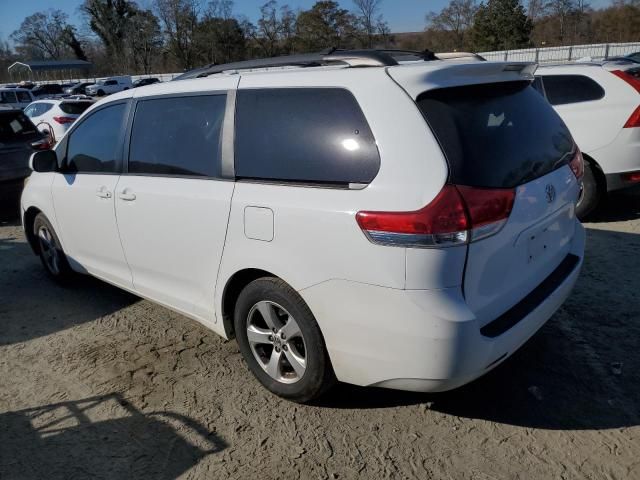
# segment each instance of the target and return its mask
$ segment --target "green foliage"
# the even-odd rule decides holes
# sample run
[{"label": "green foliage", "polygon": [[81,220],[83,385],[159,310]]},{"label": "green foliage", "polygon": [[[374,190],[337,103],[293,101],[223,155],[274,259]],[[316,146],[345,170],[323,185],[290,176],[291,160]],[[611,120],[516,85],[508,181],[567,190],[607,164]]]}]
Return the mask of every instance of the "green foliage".
[{"label": "green foliage", "polygon": [[298,16],[297,23],[297,41],[302,51],[317,51],[333,47],[344,48],[351,46],[356,38],[355,17],[348,10],[340,8],[338,3],[334,1],[317,1],[310,10],[301,12]]},{"label": "green foliage", "polygon": [[503,50],[530,46],[530,36],[533,26],[519,0],[488,0],[486,4],[481,3],[474,17],[474,24],[471,30],[472,44],[479,51]]}]

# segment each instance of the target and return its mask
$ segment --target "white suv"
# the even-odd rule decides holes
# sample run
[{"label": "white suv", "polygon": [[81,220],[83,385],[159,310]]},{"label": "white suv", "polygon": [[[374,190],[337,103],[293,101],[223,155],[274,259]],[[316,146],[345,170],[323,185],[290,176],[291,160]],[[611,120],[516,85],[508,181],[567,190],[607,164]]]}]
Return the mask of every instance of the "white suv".
[{"label": "white suv", "polygon": [[[431,61],[400,66],[389,54],[365,51],[293,58],[288,68],[284,58],[199,69],[200,77],[134,89],[103,100],[84,113],[53,152],[38,153],[32,157],[33,172],[22,197],[23,224],[28,240],[51,277],[64,281],[73,272],[88,273],[193,318],[226,338],[234,336],[249,367],[265,387],[283,397],[305,402],[316,397],[335,381],[417,391],[440,391],[455,388],[486,373],[509,357],[550,318],[571,292],[582,264],[585,235],[575,215],[582,171],[582,158],[562,120],[531,86],[535,64]],[[316,67],[302,69],[303,58]]]},{"label": "white suv", "polygon": [[38,100],[32,103],[25,108],[24,112],[38,128],[42,132],[52,134],[52,140],[54,144],[61,139],[64,134],[78,117],[94,103],[94,100],[89,97],[82,98],[78,97],[70,97],[62,99],[52,99]]},{"label": "white suv", "polygon": [[548,99],[569,128],[585,159],[584,193],[578,205],[578,217],[583,218],[594,210],[607,192],[635,186],[640,183],[640,67],[629,62],[601,62],[563,64],[540,67],[537,71],[535,86]]}]

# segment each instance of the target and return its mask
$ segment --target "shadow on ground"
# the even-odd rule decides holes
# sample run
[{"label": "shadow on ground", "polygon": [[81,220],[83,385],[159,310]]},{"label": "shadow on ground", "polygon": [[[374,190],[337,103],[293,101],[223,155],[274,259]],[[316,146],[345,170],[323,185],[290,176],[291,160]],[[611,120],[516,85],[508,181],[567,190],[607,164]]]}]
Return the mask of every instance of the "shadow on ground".
[{"label": "shadow on ground", "polygon": [[[117,311],[138,301],[138,297],[88,276],[79,276],[77,280],[67,287],[61,287],[48,278],[38,257],[34,255],[24,237],[0,238],[0,346],[24,341],[57,332],[79,324],[88,322]],[[1,226],[19,226],[18,220],[0,222]]]},{"label": "shadow on ground", "polygon": [[53,479],[84,478],[134,479],[175,479],[191,468],[203,458],[227,448],[225,442],[188,417],[166,412],[141,413],[118,394],[111,394],[75,401],[67,401],[0,415],[0,430],[2,434],[2,445],[0,449],[0,476],[6,480],[41,478]]},{"label": "shadow on ground", "polygon": [[586,221],[593,223],[634,220],[640,218],[640,188],[637,187],[632,189],[610,193],[592,215]]}]

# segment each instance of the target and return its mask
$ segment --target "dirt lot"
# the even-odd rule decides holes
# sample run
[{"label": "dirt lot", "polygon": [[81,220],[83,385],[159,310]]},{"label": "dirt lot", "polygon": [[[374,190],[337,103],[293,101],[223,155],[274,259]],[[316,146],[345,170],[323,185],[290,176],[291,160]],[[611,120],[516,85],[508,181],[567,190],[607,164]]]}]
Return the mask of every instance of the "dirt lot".
[{"label": "dirt lot", "polygon": [[341,386],[316,406],[300,406],[277,399],[261,388],[246,369],[234,342],[226,342],[197,323],[90,278],[83,279],[74,288],[59,288],[46,278],[37,258],[31,254],[16,220],[0,223],[0,479],[153,478],[297,479],[404,478],[488,479],[539,478],[640,479],[640,197],[615,197],[588,228],[587,257],[581,279],[569,301],[519,353],[488,376],[464,388],[447,394],[425,395]]}]

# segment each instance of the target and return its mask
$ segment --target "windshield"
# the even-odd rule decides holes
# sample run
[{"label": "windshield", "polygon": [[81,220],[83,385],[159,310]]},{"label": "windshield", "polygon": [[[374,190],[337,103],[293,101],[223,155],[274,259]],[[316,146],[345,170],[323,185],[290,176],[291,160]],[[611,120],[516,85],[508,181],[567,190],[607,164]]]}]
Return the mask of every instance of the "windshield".
[{"label": "windshield", "polygon": [[425,92],[416,101],[440,144],[450,166],[450,181],[456,184],[492,188],[511,188],[538,178],[567,163],[574,149],[574,143],[567,127],[546,100],[527,82],[504,83],[476,85],[441,89]]}]

